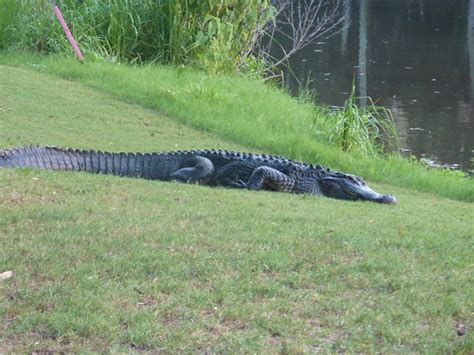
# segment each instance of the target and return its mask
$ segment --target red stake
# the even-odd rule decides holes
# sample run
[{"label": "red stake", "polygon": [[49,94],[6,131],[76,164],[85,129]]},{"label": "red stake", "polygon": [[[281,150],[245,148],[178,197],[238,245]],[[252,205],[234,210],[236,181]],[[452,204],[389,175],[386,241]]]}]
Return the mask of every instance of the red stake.
[{"label": "red stake", "polygon": [[85,60],[79,48],[68,27],[63,17],[59,8],[55,3],[53,0],[53,10],[65,33],[74,51],[76,56],[81,62]]}]

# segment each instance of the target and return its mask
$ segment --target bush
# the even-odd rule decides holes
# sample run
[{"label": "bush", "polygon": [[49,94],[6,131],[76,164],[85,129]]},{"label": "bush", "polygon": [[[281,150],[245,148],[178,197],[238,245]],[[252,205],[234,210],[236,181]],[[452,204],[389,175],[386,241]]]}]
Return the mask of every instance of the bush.
[{"label": "bush", "polygon": [[[181,64],[191,64],[212,72],[231,72],[247,66],[255,67],[255,59],[251,55],[254,44],[254,31],[263,26],[272,18],[272,8],[267,0],[128,0],[62,0],[57,2],[73,34],[84,52],[114,61],[140,62],[145,61],[158,61],[162,63]],[[3,42],[17,48],[51,52],[70,51],[69,46],[59,25],[54,17],[50,1],[36,0],[18,0],[13,2],[6,0],[16,7],[14,21],[8,26],[7,37]],[[1,17],[6,17],[2,12]]]}]

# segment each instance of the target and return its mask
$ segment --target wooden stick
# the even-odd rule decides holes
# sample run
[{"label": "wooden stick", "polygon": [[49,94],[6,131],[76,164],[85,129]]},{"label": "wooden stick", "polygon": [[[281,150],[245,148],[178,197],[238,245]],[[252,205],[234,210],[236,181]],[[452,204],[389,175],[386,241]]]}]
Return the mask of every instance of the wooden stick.
[{"label": "wooden stick", "polygon": [[53,1],[53,10],[65,33],[72,47],[77,58],[82,62],[84,61],[84,58],[81,52],[66,23],[57,4]]}]

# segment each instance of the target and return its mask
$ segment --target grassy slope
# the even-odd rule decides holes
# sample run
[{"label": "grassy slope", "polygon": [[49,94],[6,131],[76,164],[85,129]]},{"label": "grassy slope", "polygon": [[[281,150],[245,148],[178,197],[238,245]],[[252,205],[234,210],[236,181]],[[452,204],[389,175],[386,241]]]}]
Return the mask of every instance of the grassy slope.
[{"label": "grassy slope", "polygon": [[302,105],[284,93],[258,82],[236,77],[211,76],[181,68],[150,66],[131,68],[127,66],[102,63],[90,63],[82,65],[74,61],[58,57],[26,56],[9,55],[0,53],[0,63],[24,66],[78,81],[100,89],[122,99],[164,112],[189,125],[212,132],[223,138],[264,151],[324,165],[363,176],[373,181],[388,183],[402,187],[413,187],[420,191],[431,192],[458,200],[474,202],[474,180],[453,176],[441,171],[428,171],[424,168],[406,160],[394,157],[387,160],[372,158],[368,159],[342,153],[322,142],[318,130],[325,125],[325,118],[317,114],[312,107]]},{"label": "grassy slope", "polygon": [[[48,172],[35,170],[2,170],[0,176],[0,271],[14,270],[14,278],[0,283],[0,351],[81,350],[140,350],[193,351],[218,350],[258,352],[316,350],[367,352],[449,352],[470,352],[474,347],[474,279],[472,264],[474,227],[472,223],[473,205],[390,186],[376,185],[376,189],[396,194],[401,204],[392,206],[270,193],[230,190],[75,173]],[[0,147],[37,142],[112,150],[152,150],[212,146],[239,147],[180,125],[158,114],[119,102],[82,86],[30,71],[0,66]],[[466,336],[456,336],[455,327],[460,322],[469,330]]]}]

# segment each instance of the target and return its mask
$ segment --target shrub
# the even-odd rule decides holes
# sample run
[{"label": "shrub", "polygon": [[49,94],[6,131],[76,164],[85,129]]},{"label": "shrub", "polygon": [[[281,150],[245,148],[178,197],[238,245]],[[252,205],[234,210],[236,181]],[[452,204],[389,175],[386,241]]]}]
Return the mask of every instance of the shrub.
[{"label": "shrub", "polygon": [[[247,66],[255,66],[255,59],[252,55],[254,29],[263,27],[272,17],[272,7],[267,0],[129,0],[61,0],[57,2],[73,34],[86,54],[94,55],[111,60],[132,62],[141,61],[155,61],[174,64],[191,64],[212,72],[228,72],[238,70]],[[15,4],[16,16],[8,28],[8,40],[3,40],[11,46],[49,52],[61,52],[70,50],[59,25],[55,19],[49,1],[37,0],[19,0],[10,3]]]}]

